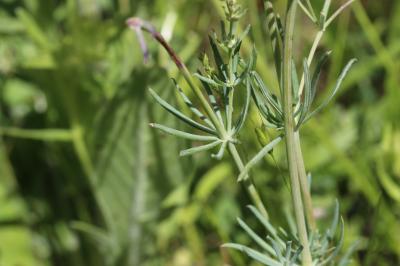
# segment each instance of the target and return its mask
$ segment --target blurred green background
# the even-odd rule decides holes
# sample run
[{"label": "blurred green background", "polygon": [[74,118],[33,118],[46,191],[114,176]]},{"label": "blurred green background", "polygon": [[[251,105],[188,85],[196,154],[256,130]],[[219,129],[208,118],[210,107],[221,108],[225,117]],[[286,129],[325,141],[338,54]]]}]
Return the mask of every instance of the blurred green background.
[{"label": "blurred green background", "polygon": [[[138,42],[125,25],[125,18],[136,15],[153,22],[194,72],[199,65],[198,55],[208,50],[207,34],[219,24],[222,9],[218,0],[0,0],[0,266],[81,265],[252,265],[242,254],[219,248],[222,243],[232,241],[252,245],[250,239],[237,226],[235,217],[243,217],[256,231],[258,226],[245,207],[250,202],[242,188],[236,182],[237,173],[227,156],[221,161],[212,160],[207,153],[190,158],[179,158],[179,150],[192,144],[150,129],[147,123],[157,121],[179,128],[183,127],[148,97],[147,88],[151,87],[166,99],[182,106],[176,98],[168,76],[177,78],[182,87],[186,87],[165,52],[148,38],[153,59],[144,66]],[[339,199],[345,223],[345,248],[358,240],[359,244],[351,265],[400,265],[400,0],[357,0],[326,32],[320,51],[333,50],[329,65],[323,75],[324,87],[319,90],[317,98],[321,100],[347,60],[352,57],[360,59],[346,80],[335,102],[302,130],[303,147],[307,169],[312,172],[315,205],[320,216],[319,225],[323,231],[331,215],[334,198]],[[269,157],[253,171],[253,176],[275,224],[286,226],[286,214],[290,209],[289,194],[282,177],[286,175],[284,152],[279,147],[275,153],[277,164]],[[276,84],[269,41],[266,37],[262,1],[250,0],[241,2],[249,10],[241,25],[252,24],[251,39],[243,43],[243,53],[249,54],[254,41],[259,54],[257,68],[267,84],[272,86]],[[295,49],[299,63],[310,47],[317,29],[304,16],[300,16],[297,25]],[[250,159],[260,147],[253,129],[261,124],[257,112],[253,112],[241,134],[242,152]],[[284,1],[275,1],[279,10],[284,11]],[[323,1],[313,1],[318,11]],[[334,8],[344,1],[333,1]]]}]

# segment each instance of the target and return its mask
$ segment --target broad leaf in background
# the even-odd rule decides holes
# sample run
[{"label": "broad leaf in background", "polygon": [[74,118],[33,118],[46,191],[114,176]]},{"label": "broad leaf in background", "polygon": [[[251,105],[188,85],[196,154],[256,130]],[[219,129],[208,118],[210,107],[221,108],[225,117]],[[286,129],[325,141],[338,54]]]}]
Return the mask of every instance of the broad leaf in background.
[{"label": "broad leaf in background", "polygon": [[[181,179],[183,174],[175,170],[175,175],[172,179],[162,167],[171,168],[175,165],[179,166],[179,162],[172,156],[167,160],[168,154],[178,150],[178,141],[168,139],[168,144],[156,143],[154,152],[149,142],[151,136],[149,126],[150,116],[158,111],[149,103],[146,88],[150,83],[158,92],[168,88],[168,81],[158,74],[163,70],[157,69],[149,71],[134,71],[129,82],[121,87],[110,102],[101,110],[94,129],[93,138],[92,156],[94,162],[95,172],[93,188],[111,238],[110,243],[113,243],[112,249],[107,251],[112,258],[112,263],[123,260],[129,260],[128,265],[141,265],[146,253],[151,252],[146,244],[154,238],[151,220],[157,216],[161,209],[155,204],[161,200],[173,183]],[[167,162],[166,166],[157,163],[161,156],[163,163]],[[139,88],[137,84],[141,84]]]}]

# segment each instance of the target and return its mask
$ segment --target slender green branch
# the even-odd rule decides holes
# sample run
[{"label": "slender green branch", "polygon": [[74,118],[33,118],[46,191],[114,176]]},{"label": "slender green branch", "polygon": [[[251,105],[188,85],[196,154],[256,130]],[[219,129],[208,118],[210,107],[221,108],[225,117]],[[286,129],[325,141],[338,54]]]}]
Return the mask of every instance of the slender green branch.
[{"label": "slender green branch", "polygon": [[[307,62],[308,66],[310,66],[312,62],[315,55],[315,53],[326,29],[338,15],[346,9],[350,4],[354,2],[354,0],[350,0],[341,6],[333,13],[329,19],[327,19],[329,9],[330,5],[330,0],[325,2],[323,9],[321,13],[321,16],[325,18],[320,26],[320,30],[318,31],[314,40],[308,56],[307,58]],[[304,87],[304,73],[301,78],[301,81],[299,87],[298,94],[301,95],[303,91]]]},{"label": "slender green branch", "polygon": [[[267,218],[268,218],[268,214],[259,194],[256,189],[251,178],[244,178],[243,181],[246,188],[253,202],[259,211]],[[245,167],[243,163],[237,150],[235,145],[229,142],[228,149],[239,171],[240,172],[244,171]]]},{"label": "slender green branch", "polygon": [[299,133],[297,130],[294,134],[295,145],[296,155],[296,160],[298,171],[300,185],[304,204],[305,212],[308,224],[311,230],[314,231],[317,229],[315,219],[313,213],[313,205],[312,200],[309,183],[307,177],[304,161],[301,149],[301,145],[300,140]]},{"label": "slender green branch", "polygon": [[329,26],[336,17],[346,8],[352,3],[356,0],[350,0],[344,4],[336,10],[326,22],[324,26],[325,26],[325,28]]},{"label": "slender green branch", "polygon": [[309,245],[307,229],[304,215],[304,211],[299,179],[298,168],[296,160],[295,138],[294,133],[295,123],[293,114],[292,97],[292,88],[291,79],[293,47],[293,37],[295,20],[297,7],[297,0],[292,0],[288,5],[285,29],[284,49],[283,60],[284,65],[283,68],[283,96],[284,119],[285,129],[286,149],[288,161],[290,177],[292,198],[297,228],[300,241],[303,247],[302,260],[302,266],[308,266],[312,265],[312,259]]},{"label": "slender green branch", "polygon": [[226,137],[226,131],[225,129],[218,119],[209,103],[204,96],[200,89],[195,83],[190,72],[189,71],[186,66],[176,53],[169,45],[159,32],[149,23],[138,18],[131,18],[126,21],[128,26],[134,30],[137,34],[139,38],[142,48],[144,52],[145,60],[148,55],[147,49],[141,36],[140,31],[144,30],[150,33],[153,37],[156,40],[163,46],[170,56],[184,77],[190,87],[200,101],[207,114],[211,120],[222,137]]},{"label": "slender green branch", "polygon": [[[325,31],[325,29],[324,28],[319,31],[318,32],[314,40],[308,56],[307,58],[307,62],[308,66],[310,66],[312,62],[315,55],[316,50],[322,38]],[[302,93],[304,88],[305,82],[304,71],[300,82],[298,93],[298,94],[300,97]]]}]

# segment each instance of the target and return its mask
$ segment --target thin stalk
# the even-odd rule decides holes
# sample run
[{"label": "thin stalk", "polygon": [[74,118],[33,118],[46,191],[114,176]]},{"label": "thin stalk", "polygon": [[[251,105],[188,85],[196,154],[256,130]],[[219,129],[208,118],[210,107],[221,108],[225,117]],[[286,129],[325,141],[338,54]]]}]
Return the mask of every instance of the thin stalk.
[{"label": "thin stalk", "polygon": [[[262,214],[268,219],[268,214],[259,194],[256,189],[251,178],[248,177],[243,179],[244,185],[246,188],[250,196],[253,203]],[[243,171],[245,167],[236,148],[236,147],[233,143],[229,143],[228,145],[228,149],[240,173],[241,172]]]},{"label": "thin stalk", "polygon": [[311,13],[311,14],[315,21],[317,20],[317,18],[315,14],[314,10],[311,4],[310,0],[306,0],[306,3],[308,8]]},{"label": "thin stalk", "polygon": [[298,170],[296,160],[295,138],[294,134],[295,123],[293,115],[292,97],[291,76],[292,67],[291,63],[293,52],[293,40],[294,28],[297,6],[297,0],[293,0],[288,3],[285,28],[284,48],[283,59],[283,98],[284,118],[285,130],[286,148],[290,177],[292,198],[295,215],[297,229],[300,241],[303,247],[302,258],[302,266],[312,266],[312,259],[309,244],[301,191],[300,187]]},{"label": "thin stalk", "polygon": [[308,225],[313,232],[317,229],[315,219],[313,213],[313,206],[311,194],[309,185],[306,172],[304,161],[301,149],[301,145],[300,141],[299,132],[297,131],[294,133],[295,141],[296,159],[299,177],[299,180],[303,199],[306,217],[307,219]]},{"label": "thin stalk", "polygon": [[190,87],[200,101],[208,116],[215,126],[217,130],[221,135],[221,137],[226,137],[226,130],[220,122],[206,99],[198,86],[194,82],[191,74],[188,70],[186,66],[183,62],[169,45],[159,32],[149,23],[138,18],[131,18],[127,20],[127,25],[133,29],[137,33],[145,56],[145,60],[148,55],[147,47],[145,45],[140,32],[142,30],[149,32],[165,49],[180,71]]},{"label": "thin stalk", "polygon": [[[354,0],[350,0],[338,8],[330,18],[324,21],[322,25],[320,25],[320,29],[316,35],[311,48],[309,54],[307,58],[307,63],[310,68],[311,64],[315,55],[316,50],[321,40],[326,29],[339,14],[352,3],[354,2]],[[323,9],[321,12],[321,16],[322,16],[326,19],[327,17],[331,2],[330,0],[329,0],[325,2]],[[301,95],[304,88],[304,81],[305,83],[304,76],[304,72],[303,74],[300,83],[298,92],[299,96]]]},{"label": "thin stalk", "polygon": [[[308,56],[307,61],[309,68],[311,64],[315,54],[317,48],[321,40],[326,28],[326,24],[325,23],[331,3],[331,0],[326,0],[322,9],[321,13],[321,17],[325,18],[319,22],[323,24],[321,26],[320,24],[320,29],[317,34],[315,38]],[[304,73],[303,73],[299,87],[298,94],[299,92],[299,96],[301,96],[305,83],[304,77]]]},{"label": "thin stalk", "polygon": [[[316,50],[322,38],[325,31],[325,28],[322,28],[316,35],[315,39],[314,40],[308,56],[307,59],[307,63],[310,68],[312,62],[315,55]],[[304,88],[305,83],[304,74],[303,72],[300,83],[298,93],[298,94],[300,97],[302,93]]]},{"label": "thin stalk", "polygon": [[[302,154],[299,133],[295,131],[295,143],[296,155],[298,167],[299,179],[303,198],[306,212],[306,217],[311,230],[316,230],[316,225],[313,213],[312,200],[308,182]],[[320,42],[326,29],[337,16],[348,6],[354,1],[350,0],[343,5],[327,20],[323,21],[319,31],[317,33],[310,50],[307,59],[307,65],[310,67],[315,55],[315,53]],[[325,2],[325,3],[321,13],[321,17],[327,18],[331,2],[330,0]],[[301,97],[304,88],[305,82],[304,71],[300,83],[298,93],[299,97]],[[296,106],[296,110],[297,108],[300,106]]]},{"label": "thin stalk", "polygon": [[351,0],[349,1],[344,4],[333,13],[335,14],[331,15],[331,16],[326,22],[324,26],[325,26],[325,28],[329,26],[336,17],[347,7],[356,0]]},{"label": "thin stalk", "polygon": [[[204,96],[200,88],[195,83],[191,74],[184,63],[170,46],[160,33],[156,31],[154,27],[149,23],[138,18],[131,18],[127,20],[127,25],[135,31],[138,37],[146,60],[148,55],[147,47],[144,42],[141,30],[144,30],[150,33],[165,49],[177,67],[184,77],[188,84],[200,101],[207,114],[214,125],[218,133],[222,139],[230,138],[229,134],[212,109],[209,103]],[[247,177],[244,182],[246,188],[253,202],[264,216],[268,218],[267,212],[262,202],[261,198],[254,185],[251,179]],[[244,164],[234,144],[228,140],[228,150],[240,172],[244,169]],[[230,105],[230,109],[234,108]],[[233,102],[231,102],[232,106]]]}]

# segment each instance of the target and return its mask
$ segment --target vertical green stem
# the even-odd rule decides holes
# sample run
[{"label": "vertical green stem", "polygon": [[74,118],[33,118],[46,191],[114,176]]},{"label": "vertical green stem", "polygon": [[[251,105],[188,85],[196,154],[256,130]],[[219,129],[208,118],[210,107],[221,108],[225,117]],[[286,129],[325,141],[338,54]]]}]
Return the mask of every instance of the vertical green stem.
[{"label": "vertical green stem", "polygon": [[[246,188],[253,203],[262,214],[268,219],[268,214],[259,194],[250,178],[245,178],[243,182]],[[228,145],[228,149],[239,171],[242,172],[244,169],[244,165],[236,148],[234,144],[230,143]]]},{"label": "vertical green stem", "polygon": [[312,231],[316,230],[316,224],[315,219],[313,215],[313,207],[310,189],[305,168],[304,160],[302,155],[300,139],[298,130],[294,133],[295,141],[296,159],[298,171],[300,185],[304,204],[305,212],[307,220],[309,226]]},{"label": "vertical green stem", "polygon": [[303,247],[302,260],[302,266],[308,266],[312,265],[312,259],[309,244],[305,218],[300,186],[298,168],[296,161],[295,136],[294,130],[295,124],[293,115],[291,77],[291,73],[292,69],[291,64],[292,57],[294,25],[295,21],[297,6],[297,0],[293,0],[288,3],[288,7],[285,28],[284,50],[283,59],[284,63],[283,70],[283,102],[286,146],[287,156],[289,168],[291,187],[292,198],[297,228],[300,241]]}]

